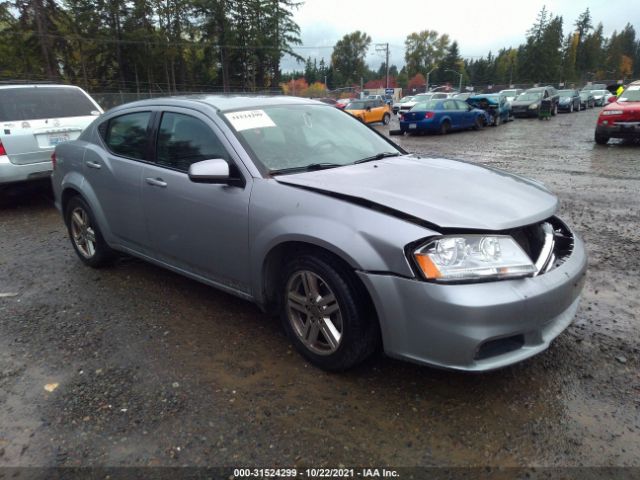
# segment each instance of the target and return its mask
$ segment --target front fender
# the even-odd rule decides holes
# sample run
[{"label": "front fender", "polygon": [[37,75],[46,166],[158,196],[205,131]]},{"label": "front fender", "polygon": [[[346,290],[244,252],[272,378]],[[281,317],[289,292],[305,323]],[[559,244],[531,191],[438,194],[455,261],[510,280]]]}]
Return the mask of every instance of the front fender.
[{"label": "front fender", "polygon": [[252,292],[257,302],[262,303],[264,279],[264,262],[273,249],[286,242],[298,242],[322,248],[338,256],[355,270],[414,277],[413,271],[403,249],[409,243],[436,233],[424,227],[333,196],[279,183],[273,179],[262,179],[255,182],[252,194],[249,217],[250,261],[252,276]]}]

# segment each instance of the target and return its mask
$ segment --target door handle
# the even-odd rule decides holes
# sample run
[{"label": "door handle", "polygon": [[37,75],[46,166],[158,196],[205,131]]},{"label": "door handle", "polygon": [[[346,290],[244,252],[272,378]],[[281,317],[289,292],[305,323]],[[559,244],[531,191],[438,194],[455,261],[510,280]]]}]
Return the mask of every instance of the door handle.
[{"label": "door handle", "polygon": [[101,168],[101,164],[97,162],[89,160],[84,163],[90,168],[99,169]]},{"label": "door handle", "polygon": [[145,179],[147,184],[163,188],[167,187],[167,183],[163,180],[160,178],[155,178],[149,177]]}]

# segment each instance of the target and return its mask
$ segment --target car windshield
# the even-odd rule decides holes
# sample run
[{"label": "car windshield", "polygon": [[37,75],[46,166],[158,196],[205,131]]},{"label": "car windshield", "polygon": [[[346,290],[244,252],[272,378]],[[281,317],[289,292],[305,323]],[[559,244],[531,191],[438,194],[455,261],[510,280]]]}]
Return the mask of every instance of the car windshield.
[{"label": "car windshield", "polygon": [[364,110],[368,104],[365,102],[358,101],[355,101],[351,102],[347,105],[346,110]]},{"label": "car windshield", "polygon": [[433,110],[438,109],[438,105],[440,102],[436,100],[429,100],[429,101],[417,103],[411,110],[412,111],[416,111]]},{"label": "car windshield", "polygon": [[435,94],[420,94],[415,96],[414,97],[414,101],[422,102],[430,100],[433,96]]},{"label": "car windshield", "polygon": [[306,168],[350,165],[360,160],[385,154],[400,155],[401,151],[352,116],[327,105],[287,105],[285,106],[270,106],[257,110],[230,112],[224,114],[236,135],[241,140],[256,162],[271,172],[292,169],[304,170]]},{"label": "car windshield", "polygon": [[100,114],[96,107],[82,91],[76,88],[44,87],[13,88],[0,89],[0,122],[15,121],[84,116]]},{"label": "car windshield", "polygon": [[518,101],[533,101],[541,99],[542,93],[529,92],[528,93],[524,93],[520,95],[515,99]]},{"label": "car windshield", "polygon": [[572,90],[561,90],[558,92],[560,97],[570,97],[574,96],[574,91]]},{"label": "car windshield", "polygon": [[595,96],[600,96],[604,95],[609,92],[606,90],[594,90],[590,92]]},{"label": "car windshield", "polygon": [[627,88],[620,96],[617,101],[622,102],[640,101],[640,85],[634,85]]},{"label": "car windshield", "polygon": [[591,96],[591,92],[589,91],[581,91],[580,93],[580,97],[584,99],[589,98],[587,97]]},{"label": "car windshield", "polygon": [[504,90],[499,93],[503,94],[508,97],[514,97],[517,95],[517,91],[515,90]]},{"label": "car windshield", "polygon": [[410,96],[407,96],[400,99],[399,103],[404,103],[408,102],[413,101],[414,97]]}]

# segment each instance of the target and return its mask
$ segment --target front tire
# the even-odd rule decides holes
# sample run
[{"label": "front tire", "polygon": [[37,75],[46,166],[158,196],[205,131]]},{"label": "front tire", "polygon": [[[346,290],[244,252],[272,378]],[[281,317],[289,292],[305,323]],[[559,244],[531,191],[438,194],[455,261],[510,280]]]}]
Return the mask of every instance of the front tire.
[{"label": "front tire", "polygon": [[600,135],[596,133],[594,138],[597,145],[606,145],[608,142],[610,138],[610,137],[604,135]]},{"label": "front tire", "polygon": [[382,121],[383,125],[388,125],[390,121],[390,115],[387,113],[386,112],[383,116]]},{"label": "front tire", "polygon": [[573,103],[571,103],[569,109],[569,113],[573,113],[574,109]]},{"label": "front tire", "polygon": [[475,118],[474,130],[481,130],[484,128],[485,124],[485,122],[483,118],[479,115]]},{"label": "front tire", "polygon": [[69,200],[65,210],[65,220],[72,245],[78,256],[83,263],[94,268],[99,268],[107,265],[113,260],[115,253],[108,245],[105,241],[98,226],[92,211],[84,199],[79,196],[75,196]]},{"label": "front tire", "polygon": [[297,350],[315,366],[328,371],[343,371],[361,363],[375,351],[379,343],[379,332],[378,323],[365,290],[353,272],[329,254],[320,253],[314,254],[301,254],[287,263],[283,269],[280,285],[280,314],[286,333]]}]

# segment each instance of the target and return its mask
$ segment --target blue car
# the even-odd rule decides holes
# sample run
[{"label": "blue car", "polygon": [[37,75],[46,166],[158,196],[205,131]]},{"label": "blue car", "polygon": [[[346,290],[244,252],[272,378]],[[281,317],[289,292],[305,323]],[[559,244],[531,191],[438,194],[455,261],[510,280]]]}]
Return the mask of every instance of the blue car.
[{"label": "blue car", "polygon": [[507,99],[506,95],[497,93],[495,94],[480,94],[469,97],[466,102],[473,107],[481,109],[487,112],[490,118],[489,125],[498,126],[503,122],[507,122],[512,119],[511,106]]},{"label": "blue car", "polygon": [[430,100],[417,104],[409,111],[400,116],[400,129],[402,133],[427,132],[445,134],[451,131],[469,129],[482,129],[488,122],[488,115],[482,110],[472,107],[462,100],[452,99],[442,99],[438,100]]}]

